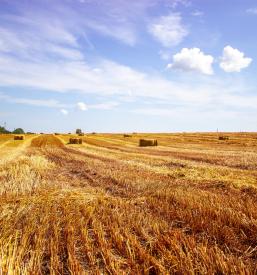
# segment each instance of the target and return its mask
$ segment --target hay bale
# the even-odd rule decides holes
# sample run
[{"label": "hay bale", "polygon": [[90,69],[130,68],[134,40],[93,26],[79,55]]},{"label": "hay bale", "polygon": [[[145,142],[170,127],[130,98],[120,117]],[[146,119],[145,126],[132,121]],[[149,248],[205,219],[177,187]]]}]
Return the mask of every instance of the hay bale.
[{"label": "hay bale", "polygon": [[131,137],[132,137],[132,135],[126,134],[123,135],[124,138]]},{"label": "hay bale", "polygon": [[61,135],[58,133],[53,133],[56,135]]},{"label": "hay bale", "polygon": [[157,146],[158,144],[157,140],[155,139],[140,139],[139,141],[139,145],[140,147],[153,146]]},{"label": "hay bale", "polygon": [[25,138],[25,136],[23,135],[15,135],[14,138],[14,140],[24,140]]},{"label": "hay bale", "polygon": [[79,133],[78,136],[84,136],[84,133]]},{"label": "hay bale", "polygon": [[82,139],[80,138],[70,138],[69,141],[70,144],[82,144]]},{"label": "hay bale", "polygon": [[217,139],[222,140],[229,140],[229,137],[227,136],[219,136],[219,138]]}]

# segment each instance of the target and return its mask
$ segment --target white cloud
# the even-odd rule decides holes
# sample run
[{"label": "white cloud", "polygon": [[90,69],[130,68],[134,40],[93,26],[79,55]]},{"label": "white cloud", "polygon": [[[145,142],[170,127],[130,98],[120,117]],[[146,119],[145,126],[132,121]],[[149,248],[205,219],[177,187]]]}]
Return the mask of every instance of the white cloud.
[{"label": "white cloud", "polygon": [[[171,100],[179,104],[200,104],[208,102],[210,96],[218,91],[224,93],[233,88],[237,91],[238,85],[234,83],[227,84],[223,80],[217,83],[211,83],[210,79],[207,83],[203,81],[192,84],[192,79],[185,79],[173,81],[165,78],[157,72],[146,73],[108,60],[99,60],[99,63],[91,65],[81,61],[72,61],[67,60],[60,62],[51,61],[43,62],[31,62],[21,61],[8,57],[4,57],[0,55],[0,82],[2,86],[30,87],[30,88],[56,92],[90,94],[95,96],[120,98],[132,94],[134,99],[143,97],[166,100]],[[106,105],[99,105],[107,109]],[[60,108],[68,108],[66,105]],[[240,91],[244,88],[240,86]],[[88,105],[89,110],[92,106]],[[97,72],[94,68],[98,68]],[[182,76],[187,77],[183,74]]]},{"label": "white cloud", "polygon": [[4,93],[0,93],[0,99],[4,100],[7,102],[11,103],[28,105],[41,107],[58,108],[65,107],[69,107],[68,105],[60,103],[59,101],[52,99],[45,100],[43,99],[36,99],[24,98],[12,97]]},{"label": "white cloud", "polygon": [[257,8],[250,8],[246,10],[247,13],[256,14],[257,16]]},{"label": "white cloud", "polygon": [[84,111],[88,110],[88,106],[83,102],[79,102],[78,101],[77,106],[80,110]]},{"label": "white cloud", "polygon": [[96,22],[98,21],[89,21],[85,22],[86,27],[87,27],[102,34],[102,35],[111,37],[122,42],[131,46],[135,45],[137,41],[137,35],[134,29],[131,27],[126,26],[117,24],[113,25],[111,29],[107,24]]},{"label": "white cloud", "polygon": [[68,115],[68,111],[65,109],[61,109],[60,112],[64,115]]},{"label": "white cloud", "polygon": [[214,58],[210,55],[206,55],[198,48],[183,48],[181,51],[173,56],[173,62],[172,64],[168,64],[167,68],[178,69],[184,71],[192,71],[199,72],[204,74],[211,75],[213,74],[212,64],[214,60]]},{"label": "white cloud", "polygon": [[162,16],[159,18],[153,23],[149,25],[148,29],[155,39],[159,41],[162,45],[166,47],[175,46],[179,44],[188,34],[189,33],[187,29],[182,23],[182,19],[179,13],[172,13],[167,16]]},{"label": "white cloud", "polygon": [[70,48],[62,46],[52,44],[52,46],[50,43],[46,49],[48,53],[57,55],[59,57],[63,59],[76,60],[81,60],[83,59],[83,55],[79,50],[72,48]]},{"label": "white cloud", "polygon": [[230,46],[226,46],[223,50],[223,55],[221,58],[220,67],[226,72],[239,72],[243,69],[249,66],[252,61],[252,59],[244,56],[244,53],[239,51],[238,49],[233,48]]}]

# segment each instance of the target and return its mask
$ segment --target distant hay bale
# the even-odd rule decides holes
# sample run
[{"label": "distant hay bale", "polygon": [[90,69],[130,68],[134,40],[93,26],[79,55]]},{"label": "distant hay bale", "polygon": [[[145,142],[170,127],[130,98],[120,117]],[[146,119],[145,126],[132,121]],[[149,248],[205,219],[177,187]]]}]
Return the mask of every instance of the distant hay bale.
[{"label": "distant hay bale", "polygon": [[131,137],[132,137],[132,135],[126,134],[123,135],[124,138]]},{"label": "distant hay bale", "polygon": [[94,135],[97,133],[95,132],[90,133],[93,135]]},{"label": "distant hay bale", "polygon": [[61,135],[58,133],[53,133],[56,135]]},{"label": "distant hay bale", "polygon": [[80,138],[70,138],[69,141],[70,144],[82,144],[82,139]]},{"label": "distant hay bale", "polygon": [[14,140],[24,140],[25,138],[25,136],[23,135],[15,135],[14,138]]},{"label": "distant hay bale", "polygon": [[84,133],[79,133],[78,136],[84,136]]},{"label": "distant hay bale", "polygon": [[140,139],[139,141],[139,145],[140,147],[153,146],[157,146],[158,144],[157,140],[155,139]]},{"label": "distant hay bale", "polygon": [[219,140],[229,140],[229,137],[227,136],[219,136]]}]

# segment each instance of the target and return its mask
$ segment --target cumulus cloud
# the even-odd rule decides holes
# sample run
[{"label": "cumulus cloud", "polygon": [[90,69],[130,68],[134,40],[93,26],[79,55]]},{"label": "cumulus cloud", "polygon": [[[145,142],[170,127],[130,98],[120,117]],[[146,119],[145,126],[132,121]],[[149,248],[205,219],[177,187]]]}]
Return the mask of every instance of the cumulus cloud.
[{"label": "cumulus cloud", "polygon": [[213,74],[212,64],[214,60],[214,58],[210,55],[206,55],[198,48],[183,48],[181,51],[173,56],[173,62],[172,64],[168,64],[167,68],[178,69],[184,71],[192,71],[199,72],[204,74],[211,75]]},{"label": "cumulus cloud", "polygon": [[243,69],[249,66],[252,61],[252,59],[244,56],[244,53],[239,51],[238,49],[233,48],[230,46],[226,46],[223,50],[223,54],[221,58],[220,67],[226,72],[239,72]]},{"label": "cumulus cloud", "polygon": [[88,109],[87,105],[83,102],[79,102],[78,101],[77,106],[80,110],[84,111],[88,110]]},{"label": "cumulus cloud", "polygon": [[151,33],[156,40],[160,42],[163,46],[167,47],[174,46],[178,45],[188,34],[189,33],[187,29],[182,23],[182,19],[180,14],[178,13],[172,13],[167,16],[162,16],[159,18],[152,24],[148,27],[149,32]]},{"label": "cumulus cloud", "polygon": [[64,115],[68,115],[68,111],[65,109],[61,109],[60,112]]}]

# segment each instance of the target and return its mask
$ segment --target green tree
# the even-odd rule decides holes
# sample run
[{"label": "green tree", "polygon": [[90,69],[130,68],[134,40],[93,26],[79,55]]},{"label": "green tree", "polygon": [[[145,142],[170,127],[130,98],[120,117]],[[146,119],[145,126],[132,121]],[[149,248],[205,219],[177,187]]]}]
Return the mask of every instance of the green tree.
[{"label": "green tree", "polygon": [[11,133],[9,131],[5,129],[5,127],[0,126],[0,133],[4,134],[9,133]]},{"label": "green tree", "polygon": [[14,134],[24,134],[25,133],[23,129],[22,128],[18,128],[14,130],[13,133]]}]

